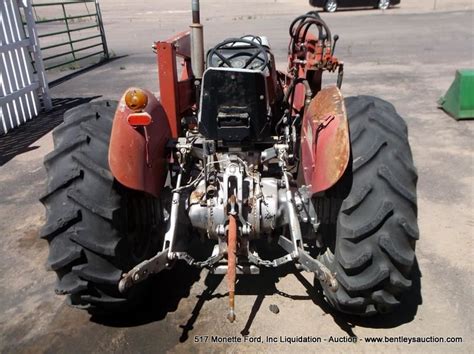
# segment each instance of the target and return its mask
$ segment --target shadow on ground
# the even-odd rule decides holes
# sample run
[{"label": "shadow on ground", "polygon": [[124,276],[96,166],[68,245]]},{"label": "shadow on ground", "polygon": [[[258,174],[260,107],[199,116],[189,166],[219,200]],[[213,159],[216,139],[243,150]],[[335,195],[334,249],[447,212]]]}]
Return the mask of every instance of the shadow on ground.
[{"label": "shadow on ground", "polygon": [[9,132],[6,135],[0,136],[0,166],[2,166],[13,158],[18,155],[38,148],[38,146],[29,146],[33,143],[45,135],[57,126],[62,123],[64,112],[74,107],[88,102],[101,96],[93,96],[91,97],[67,98],[61,98],[53,99],[53,108],[51,111],[44,113]]},{"label": "shadow on ground", "polygon": [[371,328],[393,328],[413,321],[418,310],[418,306],[422,304],[421,285],[421,273],[416,260],[412,270],[412,287],[407,293],[403,294],[400,300],[401,304],[395,311],[389,314],[372,316],[373,317],[365,317],[350,315],[339,312],[326,302],[321,288],[310,283],[300,273],[295,273],[296,278],[302,283],[313,302],[323,310],[327,314],[331,315],[337,325],[351,337],[356,336],[353,330],[356,326]]},{"label": "shadow on ground", "polygon": [[[284,266],[274,270],[263,268],[260,275],[239,276],[236,286],[236,296],[243,295],[258,295],[243,329],[239,332],[244,336],[249,335],[254,320],[266,296],[277,295],[289,298],[295,301],[304,300],[310,300],[327,314],[331,315],[338,326],[350,336],[355,336],[353,329],[357,326],[375,328],[393,328],[412,321],[415,317],[419,306],[422,302],[421,291],[421,273],[416,262],[412,272],[413,285],[410,291],[402,296],[402,305],[392,314],[365,318],[341,313],[333,309],[325,300],[321,288],[309,282],[292,264]],[[174,312],[177,308],[180,300],[189,296],[191,287],[200,279],[201,270],[188,266],[183,262],[177,264],[174,268],[159,275],[154,279],[150,295],[141,308],[134,312],[132,316],[102,317],[92,316],[91,321],[114,327],[124,327],[137,326],[163,320],[169,312]],[[182,331],[179,342],[186,342],[206,302],[216,298],[228,297],[228,293],[216,293],[217,288],[225,278],[217,275],[207,274],[204,284],[204,290],[197,296],[198,300],[189,315],[187,322],[180,326]],[[278,290],[276,286],[280,278],[293,275],[305,288],[308,295],[291,295]]]},{"label": "shadow on ground", "polygon": [[106,59],[99,62],[83,68],[73,71],[70,73],[57,79],[50,82],[49,85],[50,88],[54,87],[83,74],[84,74],[104,65],[123,58],[128,57],[128,55],[120,55],[122,56],[117,56],[112,58]]},{"label": "shadow on ground", "polygon": [[173,269],[164,272],[156,276],[147,284],[149,288],[145,297],[139,306],[133,309],[131,314],[120,313],[112,316],[108,315],[92,314],[91,321],[108,326],[122,328],[139,326],[150,323],[163,320],[168,313],[176,311],[181,299],[189,297],[192,285],[200,279],[201,270],[196,268],[190,267],[183,262],[179,262]]},{"label": "shadow on ground", "polygon": [[[201,272],[201,268],[192,267],[182,261],[178,261],[173,268],[164,271],[156,275],[149,281],[145,283],[144,296],[141,300],[139,305],[132,308],[129,312],[110,315],[96,314],[92,314],[91,321],[108,326],[122,328],[139,326],[150,323],[163,320],[168,313],[176,311],[181,300],[190,296],[190,292],[193,285],[200,280]],[[191,247],[197,251],[193,256],[198,255],[200,260],[209,244],[203,244],[198,240],[194,240]]]}]

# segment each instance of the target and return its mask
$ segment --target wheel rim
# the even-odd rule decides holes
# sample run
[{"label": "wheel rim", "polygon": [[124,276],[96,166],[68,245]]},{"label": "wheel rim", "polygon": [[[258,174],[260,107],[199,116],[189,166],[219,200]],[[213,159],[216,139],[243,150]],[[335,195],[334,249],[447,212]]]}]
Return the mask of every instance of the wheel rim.
[{"label": "wheel rim", "polygon": [[388,8],[390,4],[390,1],[388,0],[380,0],[379,3],[379,7],[378,5],[379,9],[380,9],[384,10]]},{"label": "wheel rim", "polygon": [[328,0],[326,4],[326,8],[327,12],[335,12],[337,8],[337,2],[334,0]]}]

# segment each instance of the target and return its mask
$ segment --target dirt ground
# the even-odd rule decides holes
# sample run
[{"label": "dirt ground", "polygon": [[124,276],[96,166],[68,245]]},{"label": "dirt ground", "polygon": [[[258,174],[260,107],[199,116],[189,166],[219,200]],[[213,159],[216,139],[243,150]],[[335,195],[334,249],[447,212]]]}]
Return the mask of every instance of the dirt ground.
[{"label": "dirt ground", "polygon": [[[151,50],[151,43],[186,28],[189,22],[189,1],[179,0],[142,1],[138,2],[101,0],[109,47],[115,55],[115,60],[51,89],[58,110],[0,140],[0,353],[54,353],[115,352],[119,353],[194,352],[385,352],[389,353],[404,352],[473,352],[473,266],[474,128],[473,121],[456,121],[437,108],[436,102],[452,82],[456,68],[474,68],[474,21],[473,2],[440,0],[402,1],[401,6],[384,12],[373,10],[342,11],[322,16],[340,37],[335,54],[347,64],[343,92],[347,96],[365,94],[375,95],[392,102],[408,123],[411,144],[419,176],[418,193],[420,240],[417,245],[417,258],[421,276],[397,313],[385,317],[360,319],[335,313],[314,290],[312,276],[289,269],[265,273],[253,278],[241,278],[237,286],[237,322],[231,325],[225,318],[227,302],[225,281],[219,282],[202,272],[181,266],[154,279],[147,310],[124,318],[90,317],[87,313],[67,307],[62,298],[53,294],[55,275],[46,271],[47,243],[37,237],[44,220],[44,211],[38,199],[45,190],[45,173],[42,163],[43,157],[52,150],[51,128],[59,123],[61,110],[101,95],[116,100],[130,84],[157,91],[155,58]],[[219,1],[203,0],[201,5],[207,47],[227,37],[252,33],[265,35],[269,38],[281,69],[284,69],[289,24],[295,16],[310,10],[306,0]],[[322,338],[322,343],[291,344],[280,341],[280,337],[311,336]],[[431,343],[412,344],[392,342],[401,336],[431,338]],[[241,338],[243,343],[210,343],[211,337],[206,336]],[[249,341],[277,336],[277,343],[257,343]],[[276,304],[280,311],[277,315],[269,310],[270,304]],[[371,337],[382,337],[382,343],[368,343]],[[446,343],[452,337],[462,338],[462,343]],[[357,343],[347,343],[347,337],[358,337]]]}]

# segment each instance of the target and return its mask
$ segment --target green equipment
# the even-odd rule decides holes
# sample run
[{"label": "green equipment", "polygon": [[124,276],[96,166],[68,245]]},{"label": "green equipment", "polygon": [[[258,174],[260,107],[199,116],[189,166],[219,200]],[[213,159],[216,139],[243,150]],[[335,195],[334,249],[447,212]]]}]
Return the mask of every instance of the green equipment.
[{"label": "green equipment", "polygon": [[445,95],[438,100],[438,105],[449,114],[457,120],[472,119],[474,118],[474,69],[460,69],[462,70],[457,70],[455,79]]}]

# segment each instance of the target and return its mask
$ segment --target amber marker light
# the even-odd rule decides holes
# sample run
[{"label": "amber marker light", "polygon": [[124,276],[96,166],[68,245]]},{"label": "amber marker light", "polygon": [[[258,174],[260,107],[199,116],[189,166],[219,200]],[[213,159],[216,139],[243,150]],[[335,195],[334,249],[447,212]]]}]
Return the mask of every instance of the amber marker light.
[{"label": "amber marker light", "polygon": [[148,97],[144,91],[140,89],[136,88],[131,88],[126,92],[125,97],[125,102],[128,108],[135,112],[139,112],[141,111],[147,106],[148,102]]}]

